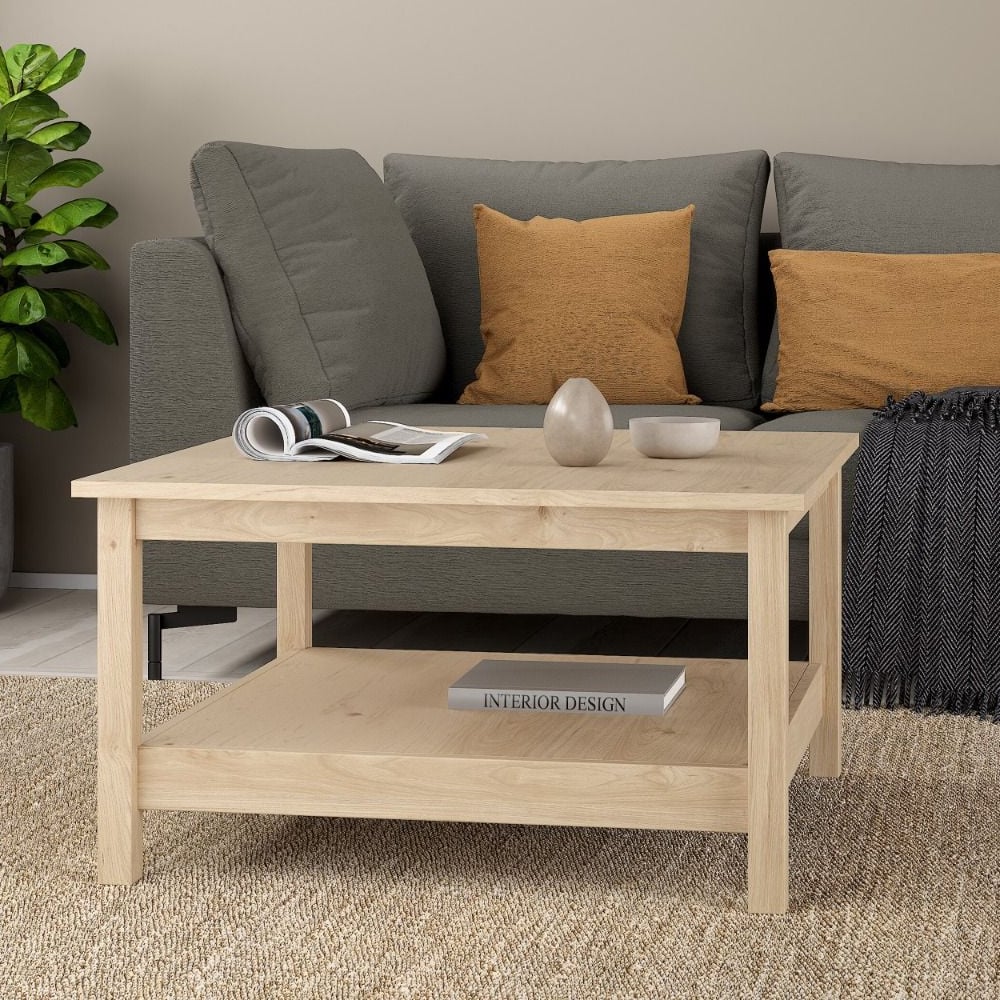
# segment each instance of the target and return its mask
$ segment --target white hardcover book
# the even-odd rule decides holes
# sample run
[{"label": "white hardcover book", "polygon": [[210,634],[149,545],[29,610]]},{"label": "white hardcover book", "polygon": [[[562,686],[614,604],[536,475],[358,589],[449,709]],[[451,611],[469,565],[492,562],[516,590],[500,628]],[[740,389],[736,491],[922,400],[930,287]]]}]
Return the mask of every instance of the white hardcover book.
[{"label": "white hardcover book", "polygon": [[483,659],[448,688],[448,708],[469,710],[492,710],[579,713],[602,715],[662,715],[683,689],[685,681],[684,665],[533,660]]}]

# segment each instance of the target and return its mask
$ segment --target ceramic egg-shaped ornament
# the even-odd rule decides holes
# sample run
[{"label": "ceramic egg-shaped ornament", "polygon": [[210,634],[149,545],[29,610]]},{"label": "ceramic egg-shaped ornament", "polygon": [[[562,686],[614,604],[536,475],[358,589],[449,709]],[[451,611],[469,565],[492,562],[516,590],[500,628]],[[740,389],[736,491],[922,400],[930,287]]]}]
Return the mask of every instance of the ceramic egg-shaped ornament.
[{"label": "ceramic egg-shaped ornament", "polygon": [[602,461],[610,449],[614,429],[611,410],[601,391],[588,378],[569,378],[554,394],[547,408],[543,424],[544,439],[547,449],[556,462],[565,466],[594,466]]}]

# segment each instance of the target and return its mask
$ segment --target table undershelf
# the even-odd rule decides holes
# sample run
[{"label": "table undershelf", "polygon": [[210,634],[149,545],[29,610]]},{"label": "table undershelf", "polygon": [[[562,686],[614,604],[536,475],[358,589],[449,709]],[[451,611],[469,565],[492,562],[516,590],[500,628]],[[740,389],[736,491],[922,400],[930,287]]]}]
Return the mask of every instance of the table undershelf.
[{"label": "table undershelf", "polygon": [[[309,648],[278,659],[145,735],[139,750],[139,807],[387,818],[731,831],[748,830],[746,661],[524,654],[523,659],[685,663],[686,688],[663,716],[600,716],[534,712],[460,711],[447,708],[447,686],[482,658],[517,655],[462,652]],[[794,773],[820,718],[822,671],[817,663],[790,662],[786,780]]]}]

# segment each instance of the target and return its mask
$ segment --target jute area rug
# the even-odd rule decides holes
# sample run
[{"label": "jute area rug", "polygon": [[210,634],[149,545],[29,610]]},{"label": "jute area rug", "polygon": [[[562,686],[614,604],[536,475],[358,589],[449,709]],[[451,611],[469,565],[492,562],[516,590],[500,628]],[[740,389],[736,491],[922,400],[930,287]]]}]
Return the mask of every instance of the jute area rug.
[{"label": "jute area rug", "polygon": [[[1000,832],[1000,727],[973,719],[868,710],[846,714],[845,777],[835,781],[812,780],[803,768],[792,782],[791,913],[779,918],[746,915],[746,837],[733,835],[156,812],[146,819],[146,879],[131,888],[97,886],[94,877],[95,686],[90,680],[1,677],[0,999],[5,1000],[307,998],[608,998],[867,998],[893,1000],[1000,997]],[[158,683],[146,692],[149,724],[206,696],[210,684]]]}]

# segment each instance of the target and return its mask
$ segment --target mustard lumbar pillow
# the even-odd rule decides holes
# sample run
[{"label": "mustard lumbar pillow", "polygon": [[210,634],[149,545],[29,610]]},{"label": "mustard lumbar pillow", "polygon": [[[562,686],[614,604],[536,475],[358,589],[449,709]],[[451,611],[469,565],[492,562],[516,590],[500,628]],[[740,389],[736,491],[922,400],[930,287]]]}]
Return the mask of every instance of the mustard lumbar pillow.
[{"label": "mustard lumbar pillow", "polygon": [[610,403],[696,403],[701,400],[688,392],[677,341],[686,296],[690,251],[690,233],[694,208],[575,221],[540,217],[521,222],[481,204],[474,205],[481,292],[481,328],[485,353],[460,403],[548,403],[557,389],[570,377],[590,378]]},{"label": "mustard lumbar pillow", "polygon": [[1000,253],[920,254],[886,254],[828,251],[776,250],[769,253],[777,295],[779,339],[777,383],[773,402],[763,404],[764,411],[781,412],[881,407],[889,394],[900,397],[918,390],[934,392],[965,384],[1000,384]]}]

